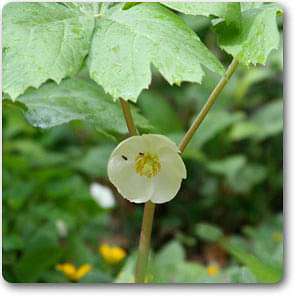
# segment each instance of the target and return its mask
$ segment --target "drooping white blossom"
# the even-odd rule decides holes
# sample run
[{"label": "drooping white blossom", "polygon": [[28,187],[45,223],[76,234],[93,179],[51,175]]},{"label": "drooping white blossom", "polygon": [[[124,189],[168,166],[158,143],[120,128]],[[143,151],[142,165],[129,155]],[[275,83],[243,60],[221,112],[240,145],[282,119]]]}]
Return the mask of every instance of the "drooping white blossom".
[{"label": "drooping white blossom", "polygon": [[182,180],[186,178],[186,169],[176,144],[163,135],[153,134],[143,134],[145,135],[131,137],[123,141],[115,148],[110,157],[108,164],[108,175],[110,180],[118,190],[122,196],[132,202],[139,203],[150,201],[154,203],[163,203],[172,200],[176,195],[180,188]]}]

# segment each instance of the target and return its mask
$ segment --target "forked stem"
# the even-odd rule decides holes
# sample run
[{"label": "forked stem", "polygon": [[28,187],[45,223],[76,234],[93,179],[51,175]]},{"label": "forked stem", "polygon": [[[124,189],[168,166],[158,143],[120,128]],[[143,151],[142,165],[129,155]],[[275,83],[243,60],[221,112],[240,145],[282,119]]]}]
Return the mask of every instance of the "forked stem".
[{"label": "forked stem", "polygon": [[218,83],[210,95],[207,101],[186,133],[182,139],[179,145],[179,150],[183,153],[186,147],[197,130],[205,118],[207,114],[213,105],[233,74],[237,68],[239,62],[235,59],[233,59],[222,78]]},{"label": "forked stem", "polygon": [[[145,283],[150,247],[152,228],[155,206],[150,200],[144,205],[144,212],[142,226],[140,236],[138,254],[135,272],[135,283]],[[186,147],[197,130],[211,108],[235,71],[238,65],[238,61],[234,58],[222,78],[216,86],[210,95],[207,101],[194,121],[191,126],[182,139],[179,145],[179,150],[183,153]],[[128,129],[130,135],[137,135],[138,133],[133,121],[133,120],[128,102],[120,98],[121,105]]]}]

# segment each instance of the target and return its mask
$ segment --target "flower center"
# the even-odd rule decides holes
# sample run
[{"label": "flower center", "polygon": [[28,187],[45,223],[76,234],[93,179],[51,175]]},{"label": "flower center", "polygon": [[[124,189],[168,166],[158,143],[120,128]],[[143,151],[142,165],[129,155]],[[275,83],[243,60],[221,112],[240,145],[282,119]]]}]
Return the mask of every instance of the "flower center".
[{"label": "flower center", "polygon": [[135,161],[135,169],[137,173],[141,176],[145,176],[149,178],[155,176],[159,173],[161,166],[160,161],[157,155],[156,154],[146,153],[139,153],[136,158]]}]

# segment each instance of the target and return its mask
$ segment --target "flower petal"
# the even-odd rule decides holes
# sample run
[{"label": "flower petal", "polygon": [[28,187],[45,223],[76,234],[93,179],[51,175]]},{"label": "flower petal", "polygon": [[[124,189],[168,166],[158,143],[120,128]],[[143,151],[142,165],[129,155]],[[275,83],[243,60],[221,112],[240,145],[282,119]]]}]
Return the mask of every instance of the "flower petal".
[{"label": "flower petal", "polygon": [[179,190],[181,185],[182,179],[182,177],[180,177],[166,166],[170,165],[168,164],[163,164],[160,172],[158,176],[154,177],[153,182],[153,193],[151,198],[151,202],[156,203],[163,203],[167,202],[171,200],[175,197]]},{"label": "flower petal", "polygon": [[128,161],[134,161],[138,153],[147,151],[149,147],[147,143],[143,140],[142,136],[132,136],[121,142],[114,150],[111,155],[111,158],[117,156],[121,158],[125,156],[126,157]]},{"label": "flower petal", "polygon": [[111,182],[116,186],[119,193],[125,198],[132,202],[141,203],[145,202],[149,200],[151,196],[153,191],[153,187],[152,180],[144,176],[140,176],[135,172],[133,163],[125,161],[121,161],[120,157],[114,157],[109,161],[108,168],[108,176]]},{"label": "flower petal", "polygon": [[165,167],[171,172],[175,173],[178,177],[186,179],[187,175],[186,168],[181,156],[176,152],[172,152],[169,148],[161,148],[158,154],[162,165],[166,164],[165,165]]},{"label": "flower petal", "polygon": [[151,150],[155,152],[160,152],[158,151],[162,148],[168,148],[177,153],[179,150],[176,144],[168,138],[162,135],[156,134],[145,134],[141,136],[152,148]]}]

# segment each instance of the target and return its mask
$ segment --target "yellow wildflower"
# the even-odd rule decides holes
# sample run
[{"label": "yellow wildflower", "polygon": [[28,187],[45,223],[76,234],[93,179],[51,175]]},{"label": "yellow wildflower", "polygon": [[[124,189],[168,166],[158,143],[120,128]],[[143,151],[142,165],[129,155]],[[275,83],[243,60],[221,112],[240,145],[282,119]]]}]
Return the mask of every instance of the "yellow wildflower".
[{"label": "yellow wildflower", "polygon": [[210,264],[207,268],[207,270],[208,276],[213,277],[218,275],[220,271],[220,269],[218,265],[216,264]]},{"label": "yellow wildflower", "polygon": [[90,264],[84,264],[77,268],[71,263],[65,263],[61,264],[56,265],[56,269],[64,273],[66,277],[73,281],[78,281],[88,273],[90,272],[92,267],[91,266]]},{"label": "yellow wildflower", "polygon": [[112,264],[116,264],[120,262],[125,258],[126,254],[125,250],[123,248],[116,246],[111,246],[107,244],[102,244],[99,248],[99,252],[100,254],[107,263]]}]

